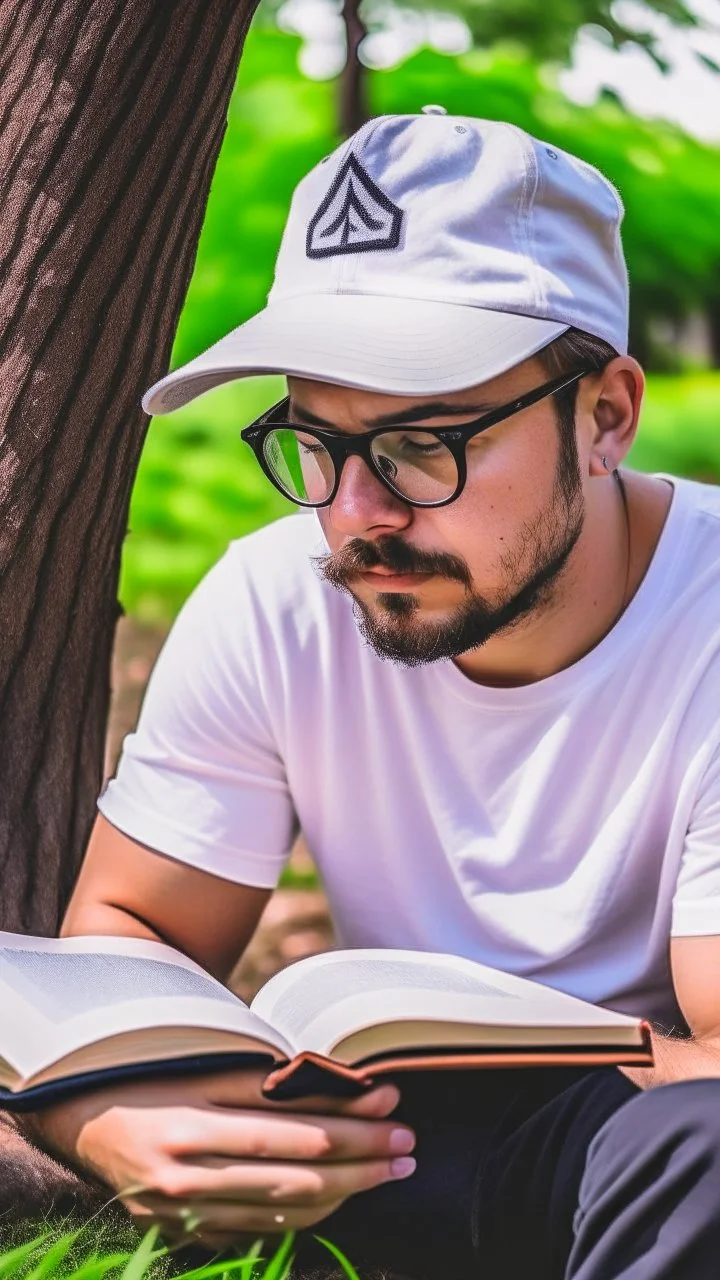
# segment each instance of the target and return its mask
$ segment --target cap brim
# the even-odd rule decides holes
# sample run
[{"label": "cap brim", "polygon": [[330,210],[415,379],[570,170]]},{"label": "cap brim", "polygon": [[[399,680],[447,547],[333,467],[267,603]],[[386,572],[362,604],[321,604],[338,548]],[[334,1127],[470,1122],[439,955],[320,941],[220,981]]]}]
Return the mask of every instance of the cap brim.
[{"label": "cap brim", "polygon": [[281,373],[395,395],[422,396],[461,390],[493,378],[539,351],[570,327],[566,323],[455,304],[382,296],[328,294],[297,297],[273,303],[192,361],[161,379],[143,396],[143,409],[154,415],[168,414],[221,383],[252,375]]}]

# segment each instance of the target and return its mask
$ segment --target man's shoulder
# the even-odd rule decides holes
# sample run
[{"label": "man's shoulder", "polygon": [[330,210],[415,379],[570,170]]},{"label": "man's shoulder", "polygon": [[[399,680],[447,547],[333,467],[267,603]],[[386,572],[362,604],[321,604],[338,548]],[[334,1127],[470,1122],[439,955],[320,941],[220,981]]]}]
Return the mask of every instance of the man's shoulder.
[{"label": "man's shoulder", "polygon": [[689,660],[690,653],[710,650],[716,655],[711,668],[720,678],[720,521],[720,486],[677,477],[662,476],[674,484],[674,496],[661,537],[638,597],[654,615],[655,628],[679,655],[683,650]]},{"label": "man's shoulder", "polygon": [[[720,485],[671,476],[663,477],[669,480],[685,494],[686,506],[700,516],[707,516],[713,524],[720,522]],[[720,528],[713,531],[720,533]]]},{"label": "man's shoulder", "polygon": [[701,523],[706,516],[708,529],[720,536],[720,484],[707,484],[701,480],[689,480],[682,476],[661,475],[658,479],[670,481],[678,492],[684,508],[685,516],[697,517]]},{"label": "man's shoulder", "polygon": [[681,572],[688,571],[690,580],[702,574],[708,569],[720,571],[720,485],[671,476],[661,477],[672,482],[676,491],[672,507],[678,507],[673,533],[680,552]]}]

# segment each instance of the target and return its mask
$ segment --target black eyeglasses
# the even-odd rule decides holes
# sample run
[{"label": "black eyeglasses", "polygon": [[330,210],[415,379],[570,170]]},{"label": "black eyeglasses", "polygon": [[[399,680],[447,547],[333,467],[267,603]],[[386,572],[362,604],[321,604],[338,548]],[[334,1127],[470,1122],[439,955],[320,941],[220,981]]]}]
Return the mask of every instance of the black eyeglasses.
[{"label": "black eyeglasses", "polygon": [[429,427],[385,426],[356,434],[304,426],[287,421],[290,399],[283,399],[241,432],[241,438],[250,445],[265,475],[283,494],[301,506],[317,508],[331,504],[337,492],[344,463],[350,455],[359,455],[389,491],[414,507],[441,507],[459,498],[467,478],[466,446],[469,440],[515,414],[568,387],[593,370],[589,367],[554,379],[503,406],[458,427]]}]

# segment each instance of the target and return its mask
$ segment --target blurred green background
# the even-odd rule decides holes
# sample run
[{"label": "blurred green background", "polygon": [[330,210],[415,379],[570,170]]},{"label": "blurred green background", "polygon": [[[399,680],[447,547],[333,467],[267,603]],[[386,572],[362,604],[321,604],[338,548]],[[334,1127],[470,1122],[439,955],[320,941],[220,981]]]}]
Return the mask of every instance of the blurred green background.
[{"label": "blurred green background", "polygon": [[[370,112],[417,112],[424,103],[442,103],[449,112],[507,119],[593,163],[618,185],[627,208],[623,238],[631,276],[631,348],[649,371],[648,393],[639,438],[630,462],[637,467],[717,480],[720,472],[720,292],[719,152],[672,125],[631,116],[613,93],[604,92],[592,107],[577,106],[560,92],[558,74],[534,58],[531,46],[502,42],[454,56],[423,49],[393,69],[366,74]],[[307,79],[297,66],[301,40],[280,30],[266,10],[257,19],[247,41],[191,283],[176,341],[173,364],[183,363],[264,305],[292,189],[303,174],[338,143],[336,82]],[[264,479],[238,432],[283,392],[280,379],[263,378],[228,384],[175,414],[152,421],[135,486],[120,592],[126,611],[143,621],[165,625],[228,541],[291,509]]]}]

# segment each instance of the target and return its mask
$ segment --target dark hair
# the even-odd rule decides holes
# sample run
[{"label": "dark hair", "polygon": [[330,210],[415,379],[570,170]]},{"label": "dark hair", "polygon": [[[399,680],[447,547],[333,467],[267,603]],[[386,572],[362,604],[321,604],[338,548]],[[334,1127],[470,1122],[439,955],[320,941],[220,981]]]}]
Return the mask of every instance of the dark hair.
[{"label": "dark hair", "polygon": [[[578,329],[570,328],[557,339],[537,353],[537,358],[550,378],[573,372],[583,366],[599,370],[619,354],[608,342]],[[561,483],[570,497],[577,480],[579,463],[575,430],[575,415],[578,384],[576,383],[555,395],[561,444]]]},{"label": "dark hair", "polygon": [[582,365],[588,365],[595,369],[600,369],[619,354],[609,343],[579,329],[571,328],[537,353],[537,357],[551,377],[573,372]]}]

